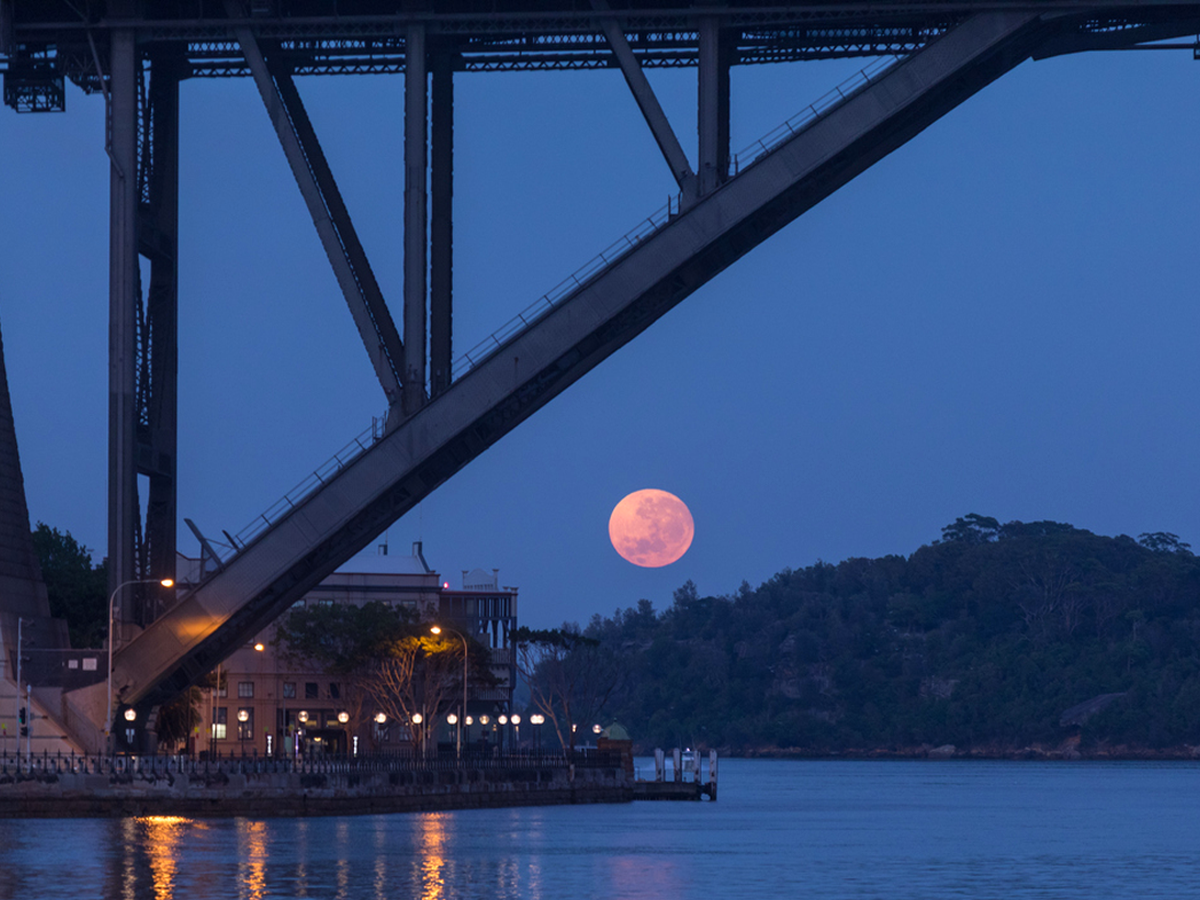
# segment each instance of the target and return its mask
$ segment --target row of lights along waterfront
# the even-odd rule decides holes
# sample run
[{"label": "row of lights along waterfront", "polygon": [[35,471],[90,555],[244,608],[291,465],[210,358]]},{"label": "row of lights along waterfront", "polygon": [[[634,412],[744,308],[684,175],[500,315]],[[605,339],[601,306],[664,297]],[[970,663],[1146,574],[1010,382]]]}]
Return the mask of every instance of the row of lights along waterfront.
[{"label": "row of lights along waterfront", "polygon": [[[108,644],[106,729],[110,738],[113,728],[112,708],[113,694],[112,687],[114,639],[114,618],[115,600],[122,589],[135,584],[157,584],[170,589],[174,584],[173,579],[135,579],[120,583],[110,595],[108,607]],[[463,742],[463,726],[469,727],[474,724],[473,716],[465,715],[468,703],[469,646],[466,636],[455,629],[434,624],[430,630],[436,636],[448,631],[454,634],[463,642],[463,693],[461,714],[451,713],[446,716],[446,723],[456,728],[456,756],[461,759]],[[495,720],[500,727],[513,725],[519,741],[519,726],[522,720],[519,714],[501,715]],[[238,711],[239,739],[244,751],[245,726],[249,719],[249,711],[244,709]],[[540,726],[546,721],[540,712],[530,715],[530,723],[535,726],[537,750],[541,750]],[[128,707],[122,715],[131,726],[136,719],[136,710]],[[301,710],[296,717],[303,728],[307,723],[309,718],[307,711]],[[380,711],[373,719],[379,726],[387,722],[387,715]],[[342,726],[349,722],[349,713],[342,711],[336,716]],[[425,720],[421,713],[414,713],[411,719],[413,725],[420,725]],[[481,715],[478,723],[486,727],[491,721],[487,715]],[[599,735],[602,726],[594,725],[593,732]],[[265,647],[260,643],[254,645],[255,650],[262,651]]]}]

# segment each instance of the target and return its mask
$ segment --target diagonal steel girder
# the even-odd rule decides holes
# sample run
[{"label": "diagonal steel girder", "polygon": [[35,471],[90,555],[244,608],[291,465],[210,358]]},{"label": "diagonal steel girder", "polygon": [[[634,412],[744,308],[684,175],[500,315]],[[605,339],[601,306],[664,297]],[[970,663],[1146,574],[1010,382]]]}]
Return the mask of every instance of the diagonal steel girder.
[{"label": "diagonal steel girder", "polygon": [[624,33],[611,13],[607,0],[592,0],[592,7],[601,15],[598,20],[633,96],[649,128],[683,195],[682,205],[690,205],[697,195],[696,176],[689,161]]},{"label": "diagonal steel girder", "polygon": [[233,29],[263,100],[356,326],[390,406],[399,401],[404,367],[404,347],[298,92],[288,70],[275,59],[265,57],[250,28],[240,26]]},{"label": "diagonal steel girder", "polygon": [[[716,274],[998,77],[1028,58],[1052,31],[1035,12],[1015,11],[979,14],[901,63],[818,119],[590,278],[569,297],[507,342],[430,403],[361,454],[116,654],[112,684],[120,700],[148,711],[195,682],[444,481]],[[80,714],[93,709],[101,694],[84,696],[84,689],[70,702]]]}]

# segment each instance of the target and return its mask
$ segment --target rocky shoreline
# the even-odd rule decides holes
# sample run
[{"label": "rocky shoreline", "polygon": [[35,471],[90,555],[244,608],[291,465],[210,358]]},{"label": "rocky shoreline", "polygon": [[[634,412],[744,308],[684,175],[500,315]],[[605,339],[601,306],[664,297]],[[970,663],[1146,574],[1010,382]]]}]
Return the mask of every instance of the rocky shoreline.
[{"label": "rocky shoreline", "polygon": [[1020,747],[984,746],[959,747],[952,744],[878,748],[855,748],[835,750],[799,747],[772,747],[745,749],[725,748],[718,751],[723,758],[799,759],[839,759],[862,760],[876,759],[983,760],[1046,761],[1200,761],[1200,745],[1183,745],[1165,748],[1153,748],[1122,745],[1081,746],[1079,742],[1069,740],[1055,745],[1035,744]]}]

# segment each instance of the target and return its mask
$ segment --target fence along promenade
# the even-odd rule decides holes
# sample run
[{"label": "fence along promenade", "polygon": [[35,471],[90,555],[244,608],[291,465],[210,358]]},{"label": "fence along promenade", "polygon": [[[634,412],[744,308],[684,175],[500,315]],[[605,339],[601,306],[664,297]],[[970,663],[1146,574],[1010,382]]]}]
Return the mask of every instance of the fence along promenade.
[{"label": "fence along promenade", "polygon": [[0,756],[0,818],[176,815],[197,817],[345,815],[604,802],[627,802],[633,799],[633,786],[621,753],[587,750],[570,753],[465,754],[462,758],[409,754],[284,758],[239,755],[201,759],[187,756],[41,754]]},{"label": "fence along promenade", "polygon": [[532,752],[516,752],[499,755],[489,752],[464,752],[461,759],[445,755],[427,756],[411,753],[340,755],[301,758],[248,755],[207,756],[119,754],[115,755],[41,754],[8,754],[0,757],[0,786],[21,778],[72,775],[130,775],[146,777],[271,774],[284,775],[391,773],[395,772],[524,771],[535,768],[553,770],[619,768],[623,764],[620,752],[579,749],[572,754]]}]

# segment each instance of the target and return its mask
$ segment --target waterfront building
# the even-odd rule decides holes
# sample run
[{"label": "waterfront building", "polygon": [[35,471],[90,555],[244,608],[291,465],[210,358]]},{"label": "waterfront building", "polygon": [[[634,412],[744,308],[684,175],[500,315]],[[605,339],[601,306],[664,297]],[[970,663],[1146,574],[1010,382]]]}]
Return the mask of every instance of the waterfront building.
[{"label": "waterfront building", "polygon": [[[393,752],[413,747],[412,723],[377,719],[379,712],[349,678],[291,661],[275,644],[276,627],[273,623],[223,661],[207,688],[186,749],[191,753],[281,755]],[[364,605],[376,601],[412,610],[421,620],[470,637],[489,650],[495,684],[484,689],[472,684],[468,693],[464,739],[468,744],[492,746],[506,736],[497,732],[499,717],[510,713],[516,672],[511,636],[517,625],[517,588],[499,585],[498,569],[462,571],[462,589],[452,589],[448,580],[427,564],[419,541],[408,555],[388,553],[385,544],[374,554],[359,554],[326,578],[292,608],[326,604]],[[185,591],[200,577],[200,560],[180,556],[178,586]],[[432,740],[448,745],[455,740],[455,729],[444,720],[426,724]]]}]

